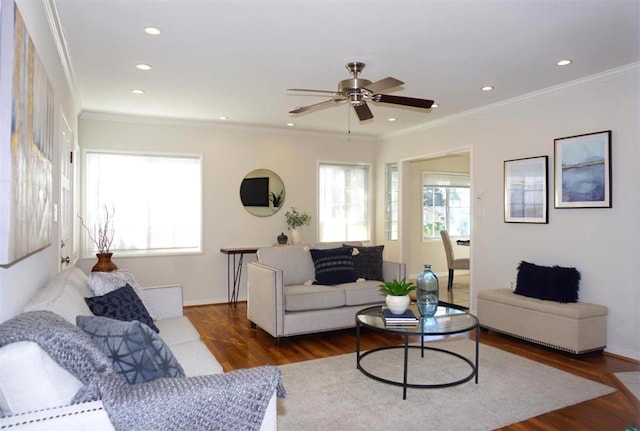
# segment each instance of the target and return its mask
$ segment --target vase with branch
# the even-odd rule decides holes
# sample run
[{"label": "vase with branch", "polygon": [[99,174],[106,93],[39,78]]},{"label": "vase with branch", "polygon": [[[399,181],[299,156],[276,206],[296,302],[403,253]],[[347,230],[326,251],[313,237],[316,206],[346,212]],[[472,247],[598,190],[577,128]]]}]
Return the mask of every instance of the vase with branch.
[{"label": "vase with branch", "polygon": [[99,261],[92,267],[92,272],[109,272],[118,269],[117,265],[112,262],[111,258],[113,254],[110,250],[113,242],[115,232],[114,227],[114,221],[115,209],[112,205],[111,209],[105,204],[103,207],[103,212],[99,221],[92,231],[85,223],[81,216],[80,218],[81,224],[85,229],[89,238],[95,245],[97,251],[96,255]]},{"label": "vase with branch", "polygon": [[285,213],[286,223],[287,221],[288,228],[291,232],[291,236],[292,244],[296,245],[301,243],[301,234],[299,228],[303,226],[309,226],[312,219],[310,215],[304,212],[298,211],[295,207],[291,207],[291,209]]}]

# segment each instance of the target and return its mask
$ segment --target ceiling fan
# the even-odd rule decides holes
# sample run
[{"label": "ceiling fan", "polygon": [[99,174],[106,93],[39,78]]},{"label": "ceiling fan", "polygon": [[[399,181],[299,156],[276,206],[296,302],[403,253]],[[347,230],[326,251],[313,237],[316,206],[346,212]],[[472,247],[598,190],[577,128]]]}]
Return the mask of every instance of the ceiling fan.
[{"label": "ceiling fan", "polygon": [[338,84],[338,91],[303,89],[286,89],[295,92],[311,92],[331,95],[332,99],[310,105],[296,108],[288,113],[293,114],[298,114],[315,109],[322,108],[348,100],[353,107],[360,121],[371,119],[373,115],[366,102],[378,102],[425,109],[430,109],[435,101],[431,100],[383,94],[379,92],[403,85],[404,81],[389,77],[373,82],[358,77],[366,65],[361,62],[352,62],[345,65],[354,78],[342,80]]}]

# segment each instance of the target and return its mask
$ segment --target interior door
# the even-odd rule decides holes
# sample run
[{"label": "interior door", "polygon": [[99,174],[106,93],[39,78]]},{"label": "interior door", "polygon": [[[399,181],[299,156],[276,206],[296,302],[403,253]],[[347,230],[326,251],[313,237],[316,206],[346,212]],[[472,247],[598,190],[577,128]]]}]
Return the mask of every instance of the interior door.
[{"label": "interior door", "polygon": [[74,175],[73,166],[74,146],[73,141],[73,132],[66,119],[63,113],[61,114],[60,129],[60,193],[59,224],[58,222],[60,244],[59,251],[59,269],[63,270],[76,260],[73,237],[73,179]]}]

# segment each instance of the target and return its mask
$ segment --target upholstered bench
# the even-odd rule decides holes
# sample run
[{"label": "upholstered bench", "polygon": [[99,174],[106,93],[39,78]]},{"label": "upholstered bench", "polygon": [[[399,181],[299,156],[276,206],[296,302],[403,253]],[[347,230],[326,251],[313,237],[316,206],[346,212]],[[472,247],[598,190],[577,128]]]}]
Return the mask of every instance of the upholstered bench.
[{"label": "upholstered bench", "polygon": [[481,327],[575,354],[579,354],[602,350],[606,347],[606,317],[609,310],[605,306],[580,302],[572,303],[564,303],[534,298],[515,294],[510,288],[502,288],[480,291],[477,296],[477,314]]}]

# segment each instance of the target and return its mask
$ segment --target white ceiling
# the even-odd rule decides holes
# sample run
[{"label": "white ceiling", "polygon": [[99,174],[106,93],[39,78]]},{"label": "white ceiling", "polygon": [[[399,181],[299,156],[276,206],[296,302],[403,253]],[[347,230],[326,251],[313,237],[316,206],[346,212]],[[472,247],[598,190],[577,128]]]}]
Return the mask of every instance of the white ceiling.
[{"label": "white ceiling", "polygon": [[[51,0],[60,21],[70,60],[76,93],[83,111],[217,121],[221,115],[230,117],[226,123],[281,128],[293,121],[296,129],[379,136],[419,126],[444,117],[471,110],[640,61],[640,0],[451,0],[447,1],[265,0]],[[346,103],[296,116],[287,113],[293,108],[319,102],[325,97],[287,94],[286,88],[336,89],[338,81],[350,77],[343,65],[354,60],[367,63],[361,77],[374,81],[391,75],[406,83],[391,94],[436,100],[441,107],[427,111],[371,103],[374,119],[360,123]],[[161,36],[146,36],[142,28],[151,25],[163,30]],[[574,61],[570,66],[558,67],[555,62],[568,57]],[[139,71],[133,66],[145,62],[154,68],[150,71]],[[494,85],[496,90],[483,93],[481,86]],[[131,94],[131,89],[145,89],[144,95]]]}]

